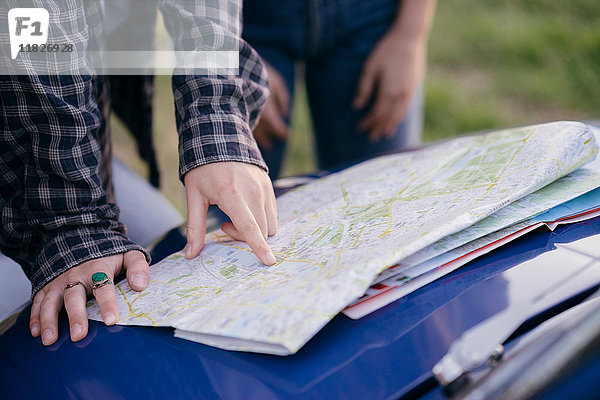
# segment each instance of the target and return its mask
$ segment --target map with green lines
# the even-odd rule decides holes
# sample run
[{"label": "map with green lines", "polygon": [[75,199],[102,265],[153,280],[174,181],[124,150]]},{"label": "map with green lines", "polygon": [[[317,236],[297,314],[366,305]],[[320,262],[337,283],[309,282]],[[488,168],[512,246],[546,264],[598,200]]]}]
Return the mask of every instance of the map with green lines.
[{"label": "map with green lines", "polygon": [[[176,328],[175,336],[227,349],[283,355],[295,353],[338,313],[363,294],[382,271],[440,240],[461,231],[521,198],[536,191],[594,159],[599,150],[591,132],[585,124],[573,122],[559,122],[452,139],[417,151],[376,158],[307,184],[278,198],[279,232],[268,241],[278,260],[274,266],[266,267],[254,256],[245,243],[234,241],[220,231],[208,234],[206,247],[196,259],[186,260],[179,252],[152,267],[148,288],[142,293],[134,292],[124,280],[117,285],[121,324],[134,325],[169,326]],[[90,318],[100,320],[98,306],[94,302],[87,308]]]}]

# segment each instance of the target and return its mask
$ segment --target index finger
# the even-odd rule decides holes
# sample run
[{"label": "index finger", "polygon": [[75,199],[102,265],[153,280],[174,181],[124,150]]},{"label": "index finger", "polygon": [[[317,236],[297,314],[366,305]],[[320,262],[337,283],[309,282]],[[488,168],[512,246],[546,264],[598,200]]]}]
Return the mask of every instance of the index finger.
[{"label": "index finger", "polygon": [[364,131],[370,131],[369,138],[372,142],[376,142],[383,135],[385,126],[390,116],[392,115],[397,99],[388,97],[382,94],[378,94],[376,101],[369,113],[360,123],[360,128]]},{"label": "index finger", "polygon": [[365,65],[362,71],[358,82],[355,96],[353,102],[353,107],[355,110],[362,109],[366,105],[368,101],[371,97],[375,86],[376,76],[374,69],[370,65]]},{"label": "index finger", "polygon": [[389,118],[384,129],[384,135],[387,137],[392,137],[398,124],[405,118],[408,108],[410,98],[406,97],[400,101],[400,104],[396,104],[396,108],[392,113]]},{"label": "index finger", "polygon": [[218,204],[222,209],[231,219],[233,224],[258,258],[266,265],[271,265],[275,264],[276,260],[264,238],[261,230],[256,220],[245,201],[229,197],[223,200],[222,204]]}]

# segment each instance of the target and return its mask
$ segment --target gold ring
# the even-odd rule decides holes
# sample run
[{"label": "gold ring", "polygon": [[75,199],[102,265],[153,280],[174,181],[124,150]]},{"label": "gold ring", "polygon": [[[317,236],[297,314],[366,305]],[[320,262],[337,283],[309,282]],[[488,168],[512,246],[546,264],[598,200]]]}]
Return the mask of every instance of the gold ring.
[{"label": "gold ring", "polygon": [[102,272],[97,272],[92,275],[92,290],[96,290],[106,285],[112,284],[113,283],[106,273]]},{"label": "gold ring", "polygon": [[82,285],[84,288],[85,290],[85,287],[83,283],[79,281],[73,281],[75,282],[71,282],[66,285],[64,290],[66,291],[66,290],[70,289],[79,285]]}]

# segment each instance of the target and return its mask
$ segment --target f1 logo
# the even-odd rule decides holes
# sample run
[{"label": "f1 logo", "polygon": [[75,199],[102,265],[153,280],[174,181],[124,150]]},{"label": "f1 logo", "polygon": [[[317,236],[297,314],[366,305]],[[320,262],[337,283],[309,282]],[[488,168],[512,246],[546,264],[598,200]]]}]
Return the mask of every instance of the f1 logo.
[{"label": "f1 logo", "polygon": [[49,30],[49,13],[46,9],[40,8],[14,8],[9,11],[8,16],[12,60],[15,59],[23,46],[32,45],[42,45],[47,43]]}]

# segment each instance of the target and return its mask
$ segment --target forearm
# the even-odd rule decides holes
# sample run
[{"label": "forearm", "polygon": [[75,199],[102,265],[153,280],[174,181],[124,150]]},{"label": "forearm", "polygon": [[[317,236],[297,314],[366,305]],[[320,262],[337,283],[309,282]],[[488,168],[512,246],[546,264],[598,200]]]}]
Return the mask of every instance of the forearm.
[{"label": "forearm", "polygon": [[399,38],[409,39],[414,42],[421,43],[425,43],[427,39],[434,16],[436,4],[436,0],[401,0],[396,17],[390,29],[389,33]]}]

